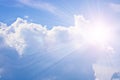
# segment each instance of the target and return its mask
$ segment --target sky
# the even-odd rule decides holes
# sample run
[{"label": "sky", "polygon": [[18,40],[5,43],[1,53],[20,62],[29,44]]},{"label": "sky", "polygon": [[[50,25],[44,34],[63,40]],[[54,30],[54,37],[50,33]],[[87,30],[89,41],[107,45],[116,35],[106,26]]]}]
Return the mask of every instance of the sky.
[{"label": "sky", "polygon": [[120,0],[58,0],[60,1],[54,0],[0,0],[0,80],[103,80],[120,79],[120,58],[119,60],[120,52],[119,48],[120,46],[120,42],[119,44],[120,39],[119,35],[120,35]]},{"label": "sky", "polygon": [[[63,25],[68,26],[73,25],[73,15],[78,14],[84,15],[87,19],[95,18],[95,16],[100,15],[106,15],[103,17],[117,17],[120,15],[115,15],[114,11],[117,12],[119,12],[119,9],[113,9],[117,6],[118,8],[119,6],[119,0],[86,0],[69,0],[71,1],[65,0],[56,1],[52,0],[34,0],[36,1],[30,0],[10,0],[12,1],[6,0],[0,0],[0,21],[7,23],[9,25],[16,20],[17,17],[26,18],[30,18],[27,20],[44,25],[46,25],[51,28],[52,26],[57,25]],[[52,23],[51,21],[52,19]],[[117,5],[118,3],[118,6]],[[107,13],[109,14],[106,14]]]}]

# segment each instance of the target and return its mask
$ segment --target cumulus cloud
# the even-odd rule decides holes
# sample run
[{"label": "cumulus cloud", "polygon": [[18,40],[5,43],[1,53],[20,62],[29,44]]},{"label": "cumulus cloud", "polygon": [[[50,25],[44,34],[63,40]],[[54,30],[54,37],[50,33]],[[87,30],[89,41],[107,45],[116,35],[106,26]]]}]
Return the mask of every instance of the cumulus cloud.
[{"label": "cumulus cloud", "polygon": [[[99,51],[94,53],[96,54],[88,54],[88,52],[91,53],[93,53],[92,50],[88,50],[90,51],[86,52],[87,54],[87,55],[97,56],[98,60],[97,58],[96,64],[97,65],[93,66],[95,71],[96,77],[98,77],[98,80],[102,73],[99,69],[104,70],[110,70],[111,72],[107,72],[105,74],[111,73],[109,75],[110,75],[114,72],[115,72],[114,68],[109,68],[109,67],[110,65],[106,62],[105,57],[109,54],[100,54],[102,53],[106,53],[111,52],[112,54],[112,55],[110,59],[111,60],[115,59],[114,58],[114,48],[110,47],[106,47],[105,49],[106,49],[105,51],[101,51],[101,49],[96,49],[96,46],[94,45],[89,44],[84,36],[87,31],[91,28],[91,23],[82,16],[78,15],[78,16],[75,15],[75,24],[76,25],[67,27],[63,26],[53,26],[53,28],[51,29],[47,29],[47,27],[39,24],[29,22],[26,20],[19,18],[17,18],[17,20],[9,26],[3,23],[0,23],[0,36],[2,41],[4,41],[4,43],[10,47],[14,48],[17,52],[18,50],[19,55],[23,56],[26,55],[30,55],[36,53],[42,54],[45,51],[50,54],[59,61],[59,59],[63,59],[60,56],[64,57],[70,53],[72,53],[76,50],[79,50],[81,54],[82,53],[83,53],[82,51],[86,49],[87,47],[91,47],[95,48],[93,49],[94,51],[98,50]],[[109,69],[106,68],[106,66],[104,67],[102,66],[101,68],[101,65],[106,65]],[[88,56],[90,57],[92,56]],[[94,50],[95,49],[97,50]]]},{"label": "cumulus cloud", "polygon": [[[53,49],[57,46],[59,46],[63,44],[65,45],[69,44],[74,45],[81,45],[81,41],[80,39],[82,39],[81,36],[79,29],[80,31],[80,29],[78,25],[80,25],[76,23],[75,26],[68,27],[60,26],[55,26],[50,30],[49,31],[46,27],[39,24],[31,23],[27,22],[27,21],[20,18],[17,18],[17,19],[14,23],[9,26],[8,26],[5,24],[1,23],[1,34],[5,39],[6,43],[10,46],[15,48],[19,53],[21,55],[26,51],[24,50],[28,49],[34,52],[34,49],[32,49],[33,45],[35,48],[35,50],[39,50],[53,48]],[[80,17],[76,18],[75,17],[75,22],[79,22],[78,21],[77,19],[79,18],[79,21],[81,21],[81,17]],[[80,40],[76,39],[76,38],[80,38],[78,39]]]}]

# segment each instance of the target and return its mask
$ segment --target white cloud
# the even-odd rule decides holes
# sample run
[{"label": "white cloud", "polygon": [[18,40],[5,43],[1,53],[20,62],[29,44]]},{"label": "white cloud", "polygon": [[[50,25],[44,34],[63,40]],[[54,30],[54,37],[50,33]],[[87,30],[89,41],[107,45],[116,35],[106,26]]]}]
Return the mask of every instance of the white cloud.
[{"label": "white cloud", "polygon": [[26,19],[28,19],[30,17],[26,15],[26,16],[23,17]]},{"label": "white cloud", "polygon": [[110,46],[108,46],[106,50],[109,52],[113,53],[114,55],[115,51],[114,48]]},{"label": "white cloud", "polygon": [[[85,33],[84,32],[88,31],[88,28],[92,28],[91,23],[82,16],[78,16],[80,15],[76,16],[75,17],[75,24],[76,25],[67,27],[63,26],[53,26],[53,28],[49,30],[46,27],[39,24],[31,23],[26,20],[19,18],[17,18],[17,19],[14,23],[9,26],[8,26],[5,24],[1,23],[0,30],[0,36],[4,37],[6,44],[15,49],[19,52],[19,55],[30,55],[36,52],[40,52],[39,53],[45,50],[46,51],[49,53],[56,53],[57,55],[58,56],[64,56],[68,54],[77,49],[82,50],[84,46],[84,48],[89,47],[87,46],[91,47],[86,41],[84,37]],[[99,54],[103,56],[99,57],[97,63],[102,63],[101,65],[103,65],[107,63],[107,60],[105,60],[106,58],[104,57],[108,55],[106,54]],[[99,76],[102,76],[102,74],[100,70],[104,70],[104,66],[103,68],[99,70],[98,68],[102,68],[97,64],[96,63],[95,71],[98,78],[99,80]],[[113,53],[114,51],[115,50],[111,47],[107,47],[107,51]],[[112,68],[107,69],[106,67],[105,69],[109,71],[109,72],[114,70],[110,69]],[[113,54],[110,59],[110,60],[115,58],[112,57],[114,56]],[[95,56],[99,56],[98,54],[94,54]],[[104,74],[106,75],[109,73],[107,72]],[[105,61],[103,64],[103,59]],[[93,46],[96,48],[96,46],[92,45]],[[104,51],[101,53],[105,53]],[[57,58],[59,58],[58,57],[54,56]]]},{"label": "white cloud", "polygon": [[[53,48],[53,49],[57,47],[55,46],[59,46],[59,48],[62,44],[66,45],[70,44],[75,46],[78,45],[79,42],[81,46],[81,40],[77,40],[76,38],[82,39],[81,38],[81,34],[79,34],[80,31],[79,27],[75,27],[77,26],[76,24],[74,27],[70,27],[58,26],[54,27],[50,30],[49,30],[45,27],[39,24],[31,23],[27,22],[27,21],[20,18],[17,18],[17,19],[14,23],[9,26],[4,28],[4,31],[2,26],[1,28],[1,35],[3,35],[7,44],[11,47],[14,47],[19,53],[21,55],[26,52],[26,50],[32,53],[33,52],[34,52],[41,49],[41,50],[43,49],[47,49],[45,48],[49,49]],[[80,16],[79,18],[81,18]],[[54,46],[51,46],[52,45]],[[36,48],[33,48],[34,47]]]},{"label": "white cloud", "polygon": [[[20,4],[22,6],[27,6],[35,9],[47,11],[57,16],[61,19],[66,18],[64,17],[69,18],[70,18],[68,14],[64,11],[63,11],[59,8],[53,4],[52,4],[49,2],[42,0],[18,0],[18,4]],[[70,14],[70,16],[71,16],[71,15]]]},{"label": "white cloud", "polygon": [[5,24],[1,22],[0,23],[0,29],[3,29],[7,27],[7,24]]},{"label": "white cloud", "polygon": [[119,70],[111,66],[107,66],[96,64],[98,65],[94,65],[95,75],[97,78],[97,80],[111,80],[111,78],[113,74],[114,73],[119,71]]},{"label": "white cloud", "polygon": [[52,13],[55,13],[56,9],[57,8],[53,5],[47,2],[44,2],[40,0],[41,1],[29,0],[19,0],[19,2],[27,6],[32,7],[38,9],[42,10],[41,9],[48,11]]},{"label": "white cloud", "polygon": [[112,9],[116,12],[120,12],[120,4],[112,3],[109,4],[109,5],[111,9]]}]

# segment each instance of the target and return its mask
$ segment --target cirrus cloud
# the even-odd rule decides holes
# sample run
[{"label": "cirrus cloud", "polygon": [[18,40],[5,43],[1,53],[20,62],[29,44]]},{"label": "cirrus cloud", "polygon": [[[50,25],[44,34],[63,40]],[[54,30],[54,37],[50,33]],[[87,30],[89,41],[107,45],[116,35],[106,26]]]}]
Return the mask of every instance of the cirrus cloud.
[{"label": "cirrus cloud", "polygon": [[20,3],[29,7],[36,8],[36,9],[40,9],[41,10],[42,9],[48,11],[52,13],[55,13],[56,9],[57,8],[53,5],[47,2],[44,2],[40,0],[41,1],[28,0],[19,0]]}]

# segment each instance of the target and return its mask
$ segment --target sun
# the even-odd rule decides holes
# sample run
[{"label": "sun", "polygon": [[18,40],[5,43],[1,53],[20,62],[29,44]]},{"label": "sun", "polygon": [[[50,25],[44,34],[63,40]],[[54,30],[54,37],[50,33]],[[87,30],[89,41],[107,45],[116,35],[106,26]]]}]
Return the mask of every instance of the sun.
[{"label": "sun", "polygon": [[89,31],[91,32],[88,32],[88,36],[89,40],[95,43],[105,43],[107,41],[109,33],[108,35],[108,33],[106,29],[102,27],[98,27],[100,26],[96,27]]},{"label": "sun", "polygon": [[91,44],[102,45],[106,44],[110,39],[111,32],[110,31],[109,26],[107,26],[105,22],[97,21],[96,20],[95,24],[91,25],[89,29],[84,33],[86,34],[85,38],[87,41],[88,42]]}]

